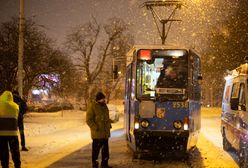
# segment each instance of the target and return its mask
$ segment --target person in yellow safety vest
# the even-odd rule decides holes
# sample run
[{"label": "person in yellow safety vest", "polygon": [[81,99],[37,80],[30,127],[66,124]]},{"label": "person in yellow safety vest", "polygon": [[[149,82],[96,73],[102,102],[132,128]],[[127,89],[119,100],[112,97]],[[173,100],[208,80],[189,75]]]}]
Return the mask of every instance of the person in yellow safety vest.
[{"label": "person in yellow safety vest", "polygon": [[20,168],[21,166],[20,153],[19,147],[18,132],[18,126],[17,122],[19,111],[19,107],[13,100],[13,96],[11,92],[9,91],[4,91],[2,95],[0,97],[0,156],[1,164],[3,168],[9,168],[9,150],[8,145],[10,149],[15,168]]}]

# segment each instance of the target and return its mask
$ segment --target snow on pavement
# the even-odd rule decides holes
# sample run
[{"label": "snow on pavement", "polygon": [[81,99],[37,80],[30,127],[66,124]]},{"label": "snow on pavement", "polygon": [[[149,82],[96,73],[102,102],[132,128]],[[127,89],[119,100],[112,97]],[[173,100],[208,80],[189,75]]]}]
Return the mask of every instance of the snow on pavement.
[{"label": "snow on pavement", "polygon": [[47,161],[49,165],[49,160],[53,160],[57,158],[63,157],[63,154],[61,157],[60,151],[65,148],[68,153],[72,147],[75,148],[81,146],[73,143],[80,141],[79,140],[87,142],[90,140],[89,136],[88,128],[85,124],[85,112],[77,111],[62,111],[54,113],[30,113],[25,116],[25,125],[26,143],[29,150],[28,152],[21,152],[22,163],[23,167],[44,167]]},{"label": "snow on pavement", "polygon": [[[91,141],[89,129],[85,122],[85,112],[79,111],[62,111],[55,113],[30,113],[25,118],[25,129],[28,152],[21,152],[22,166],[24,168],[43,168],[47,167],[52,168],[62,167],[72,168],[76,167],[91,168]],[[197,148],[190,155],[189,161],[182,160],[168,159],[158,163],[148,160],[133,160],[131,151],[127,147],[124,136],[124,132],[121,128],[123,127],[123,118],[117,123],[113,125],[113,129],[112,136],[110,140],[110,163],[116,167],[121,168],[138,167],[147,168],[154,167],[158,168],[167,167],[224,167],[233,168],[238,167],[236,163],[230,155],[230,154],[222,150],[222,139],[220,133],[220,121],[218,117],[219,113],[210,109],[203,109],[202,118],[202,132],[198,141]]]},{"label": "snow on pavement", "polygon": [[[125,135],[117,138],[111,138],[110,143],[110,159],[109,164],[115,168],[166,168],[164,167],[173,168],[199,168],[203,167],[216,168],[236,168],[238,167],[229,155],[222,150],[216,147],[203,136],[201,135],[199,139],[199,142],[196,149],[191,153],[188,160],[177,158],[167,158],[159,162],[155,162],[151,159],[132,159],[132,154],[131,150],[127,146],[125,140]],[[91,168],[91,143],[78,150],[53,163],[47,168],[62,168],[60,167],[67,168]],[[119,132],[124,130],[118,130]]]},{"label": "snow on pavement", "polygon": [[202,121],[201,128],[201,133],[216,146],[222,148],[222,143],[221,128],[221,108],[202,108],[202,114],[201,123]]},{"label": "snow on pavement", "polygon": [[[22,166],[24,168],[42,168],[46,167],[50,164],[59,159],[78,149],[87,144],[91,143],[90,130],[87,125],[85,120],[86,116],[86,112],[82,111],[67,110],[54,113],[28,113],[25,117],[25,125],[26,145],[30,150],[27,152],[21,152]],[[123,127],[123,121],[121,121],[116,124],[113,124],[113,130]]]}]

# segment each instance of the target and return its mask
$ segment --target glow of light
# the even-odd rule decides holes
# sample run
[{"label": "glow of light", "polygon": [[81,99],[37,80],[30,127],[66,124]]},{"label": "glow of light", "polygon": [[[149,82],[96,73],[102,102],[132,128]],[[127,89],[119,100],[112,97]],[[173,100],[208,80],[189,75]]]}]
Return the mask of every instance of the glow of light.
[{"label": "glow of light", "polygon": [[151,97],[154,97],[155,95],[155,91],[151,91],[150,94]]},{"label": "glow of light", "polygon": [[151,50],[140,50],[139,53],[139,58],[142,60],[151,60],[152,58]]},{"label": "glow of light", "polygon": [[230,75],[226,76],[224,78],[226,81],[232,78],[232,76]]},{"label": "glow of light", "polygon": [[188,130],[188,124],[186,122],[184,125],[184,130]]},{"label": "glow of light", "polygon": [[33,91],[32,89],[32,94],[37,95],[41,94],[40,93],[40,91],[36,89],[34,89]]},{"label": "glow of light", "polygon": [[186,116],[184,119],[184,125],[183,126],[184,130],[188,130],[189,128],[189,124],[188,126],[189,120],[188,116],[187,118]]},{"label": "glow of light", "polygon": [[168,50],[166,54],[170,56],[172,56],[176,58],[176,57],[180,57],[184,55],[185,53],[185,51],[183,50]]},{"label": "glow of light", "polygon": [[237,129],[241,128],[240,127],[240,123],[237,123],[236,126]]},{"label": "glow of light", "polygon": [[133,93],[131,93],[131,97],[134,98],[135,98],[135,94]]},{"label": "glow of light", "polygon": [[137,129],[139,129],[139,123],[137,122],[135,122],[134,128]]}]

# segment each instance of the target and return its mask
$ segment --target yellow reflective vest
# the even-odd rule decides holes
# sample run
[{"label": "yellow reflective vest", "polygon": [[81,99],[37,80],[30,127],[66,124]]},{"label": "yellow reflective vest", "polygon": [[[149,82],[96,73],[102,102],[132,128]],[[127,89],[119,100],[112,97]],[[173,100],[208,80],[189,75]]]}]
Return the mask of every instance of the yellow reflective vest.
[{"label": "yellow reflective vest", "polygon": [[17,123],[19,111],[19,107],[13,100],[13,96],[11,92],[9,91],[4,91],[2,95],[0,97],[0,136],[18,136],[18,125]]}]

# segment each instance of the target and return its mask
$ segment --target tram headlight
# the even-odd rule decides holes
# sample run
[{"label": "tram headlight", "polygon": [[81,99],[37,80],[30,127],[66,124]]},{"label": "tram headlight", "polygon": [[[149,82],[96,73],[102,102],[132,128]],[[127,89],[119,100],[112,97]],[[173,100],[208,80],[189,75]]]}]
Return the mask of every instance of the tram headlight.
[{"label": "tram headlight", "polygon": [[147,128],[149,125],[149,121],[145,120],[143,120],[141,121],[141,125],[143,128]]},{"label": "tram headlight", "polygon": [[184,130],[188,130],[189,128],[189,119],[190,118],[186,117],[184,119]]},{"label": "tram headlight", "polygon": [[184,130],[188,130],[188,124],[186,123],[184,123]]},{"label": "tram headlight", "polygon": [[182,122],[178,120],[179,121],[174,121],[173,124],[174,128],[177,129],[181,129],[183,125],[183,123]]},{"label": "tram headlight", "polygon": [[139,129],[139,123],[137,122],[135,122],[134,127],[135,129]]}]

